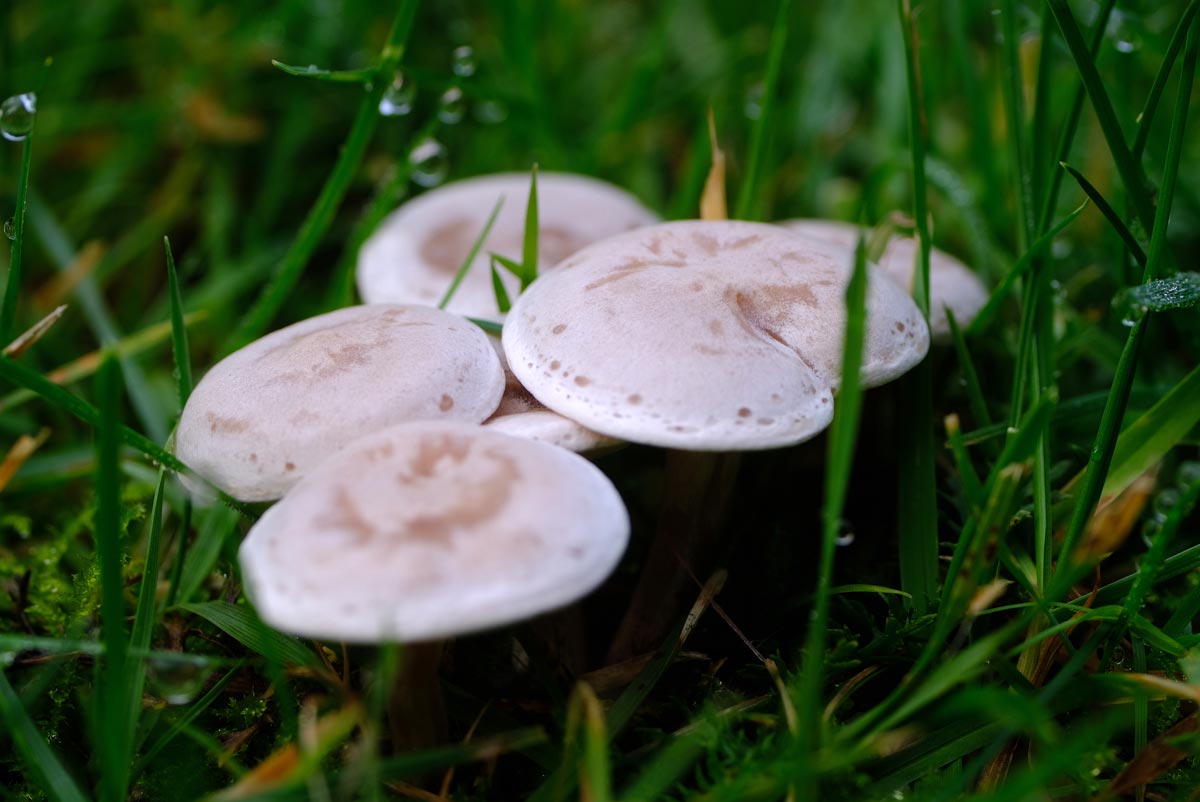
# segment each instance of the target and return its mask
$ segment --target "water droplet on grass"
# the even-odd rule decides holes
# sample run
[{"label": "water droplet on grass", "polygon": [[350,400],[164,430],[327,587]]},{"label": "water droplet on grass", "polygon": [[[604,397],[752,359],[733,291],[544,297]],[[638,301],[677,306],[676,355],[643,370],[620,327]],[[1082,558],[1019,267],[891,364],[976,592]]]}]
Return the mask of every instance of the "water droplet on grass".
[{"label": "water droplet on grass", "polygon": [[455,125],[461,121],[465,113],[465,105],[461,89],[457,87],[451,87],[442,94],[439,102],[438,117],[441,122],[448,125]]},{"label": "water droplet on grass", "polygon": [[36,116],[36,95],[32,93],[23,93],[6,98],[0,105],[0,134],[7,140],[16,142],[24,140],[32,131]]},{"label": "water droplet on grass", "polygon": [[155,693],[163,698],[168,704],[175,705],[187,704],[197,697],[211,674],[211,670],[201,661],[183,654],[177,656],[157,655],[147,660],[147,676]]},{"label": "water droplet on grass", "polygon": [[379,102],[379,113],[389,117],[408,115],[412,110],[416,94],[416,86],[414,82],[408,79],[401,73],[397,73],[389,87],[385,91]]},{"label": "water droplet on grass", "polygon": [[747,90],[743,108],[744,113],[747,118],[751,120],[756,120],[761,116],[765,92],[764,86],[760,81],[751,85]]},{"label": "water droplet on grass", "polygon": [[4,221],[3,227],[4,235],[10,240],[16,240],[16,231],[14,222],[11,218]]},{"label": "water droplet on grass", "polygon": [[422,141],[415,146],[409,155],[412,180],[419,185],[427,188],[437,186],[445,180],[449,170],[448,153],[444,145],[434,139],[430,138]]},{"label": "water droplet on grass", "polygon": [[507,118],[508,112],[507,107],[498,101],[488,100],[477,104],[474,112],[476,117],[481,123],[488,124],[497,124],[502,122]]},{"label": "water droplet on grass", "polygon": [[454,49],[452,55],[452,69],[455,75],[461,77],[470,77],[475,73],[476,69],[475,55],[473,49],[469,46],[464,45]]}]

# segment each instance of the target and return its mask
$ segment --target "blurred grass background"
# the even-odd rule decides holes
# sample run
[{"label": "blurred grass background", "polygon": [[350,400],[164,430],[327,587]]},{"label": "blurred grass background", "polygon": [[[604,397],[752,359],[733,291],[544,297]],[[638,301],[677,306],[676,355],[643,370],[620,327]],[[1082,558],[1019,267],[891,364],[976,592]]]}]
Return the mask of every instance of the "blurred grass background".
[{"label": "blurred grass background", "polygon": [[[177,260],[196,375],[227,351],[238,325],[286,254],[333,167],[365,92],[363,86],[287,76],[271,61],[345,71],[372,67],[395,10],[378,2],[17,2],[0,9],[0,97],[35,90],[38,98],[16,332],[64,302],[69,311],[20,361],[43,374],[120,342],[127,424],[163,444],[178,411],[162,238],[169,236]],[[588,173],[627,188],[666,217],[695,217],[709,156],[705,114],[711,107],[729,164],[731,200],[764,221],[801,216],[879,220],[913,208],[904,43],[895,4],[873,0],[791,3],[777,95],[765,96],[764,79],[777,5],[726,0],[445,2],[421,3],[398,79],[407,113],[382,115],[336,214],[272,328],[347,303],[355,248],[383,213],[430,184],[490,172],[539,168]],[[1039,57],[1049,57],[1045,96],[1052,144],[1076,92],[1079,74],[1060,35],[1043,42],[1040,4],[917,2],[928,141],[928,197],[934,242],[966,260],[994,287],[1023,254],[1006,84],[1014,81],[1032,110]],[[88,638],[96,631],[99,581],[91,548],[95,455],[88,426],[13,387],[0,387],[0,447],[48,428],[47,439],[0,494],[0,631],[29,637]],[[1060,407],[1048,466],[1057,489],[1084,465],[1127,330],[1112,297],[1137,274],[1118,235],[1092,206],[1052,242],[1051,325]],[[795,667],[813,587],[821,469],[812,452],[791,451],[750,459],[738,489],[749,517],[736,528],[755,547],[732,555],[723,603],[760,649]],[[178,672],[212,700],[186,738],[162,749],[133,786],[140,798],[198,796],[232,779],[197,743],[252,766],[288,739],[287,712],[262,649],[238,647],[221,624],[176,610],[154,634],[155,649],[255,660],[254,670]],[[897,587],[895,477],[893,390],[869,394],[847,516],[861,546],[839,552],[837,582]],[[1118,2],[1107,26],[1096,63],[1128,141],[1186,2]],[[12,648],[3,653],[39,731],[81,779],[89,774],[88,660],[47,661]],[[771,685],[725,626],[713,617],[696,632],[705,670],[676,672],[643,730],[684,726],[692,712],[771,693]],[[928,634],[895,595],[834,602],[827,670],[839,683],[869,664],[891,665],[897,681]],[[559,677],[507,686],[506,634],[468,643],[452,675],[463,711],[495,694],[515,701],[484,732],[531,724],[560,726],[568,688]],[[237,516],[220,508],[195,513],[195,542],[179,584],[182,602],[234,601]],[[776,760],[781,718],[761,711],[751,724],[709,732],[698,772],[674,792],[684,798]],[[1131,408],[1145,411],[1200,359],[1200,327],[1192,310],[1162,315],[1148,331]],[[991,326],[968,342],[993,419],[1007,419],[1021,315],[1014,295]],[[1184,139],[1168,239],[1171,260],[1194,270],[1200,250],[1200,137]],[[122,457],[127,600],[132,605],[156,474],[131,452]],[[1130,203],[1087,103],[1069,160],[1120,212]],[[651,450],[634,449],[604,467],[615,476],[641,530],[651,530],[661,466]],[[1139,739],[1114,723],[1088,749],[1068,727],[1044,743],[1072,742],[1071,759],[1109,779]],[[956,410],[968,432],[985,424],[971,415],[956,355],[934,353],[934,422]],[[938,485],[942,540],[952,543],[970,511],[950,457],[942,457]],[[1146,173],[1156,182],[1166,155],[1177,76],[1170,78],[1145,148]],[[528,762],[492,787],[477,775],[454,798],[524,798],[539,774]],[[175,679],[161,666],[148,693],[156,708],[139,732],[152,743],[179,714],[163,704]],[[22,145],[0,141],[0,217],[14,210]],[[1146,617],[1161,624],[1183,611],[1194,577],[1150,594]],[[768,113],[760,181],[750,197],[738,198],[752,149],[755,122]],[[967,720],[1007,704],[1000,689],[1030,690],[999,668],[985,687],[999,695],[963,708]],[[1173,722],[1177,706],[1159,702],[1138,712],[1142,746]],[[13,752],[0,769],[6,799],[38,798]],[[634,737],[621,745],[620,777],[636,775],[655,739]],[[590,607],[599,632],[618,614],[599,609],[629,585],[634,569],[627,567]],[[856,766],[839,779],[840,798],[856,798],[885,771]],[[1145,549],[1136,537],[1105,566],[1106,582],[1128,575]],[[1052,220],[1062,220],[1085,196],[1068,177]],[[461,121],[440,121],[446,91],[462,91]],[[167,524],[163,577],[178,553],[176,516]],[[1102,4],[1076,1],[1069,6],[1086,32]],[[1012,715],[1021,733],[1049,726],[1023,707]],[[165,506],[182,516],[183,494],[168,484]],[[956,758],[928,763],[928,771],[963,769]],[[1009,24],[1020,75],[1005,59]],[[1050,170],[1054,155],[1045,148],[1031,158]],[[94,399],[90,378],[71,389]],[[533,655],[533,674],[555,671]],[[554,688],[549,703],[527,687]],[[1119,646],[1131,666],[1139,647]],[[293,678],[301,700],[314,689]],[[1151,649],[1151,668],[1170,662]],[[784,501],[811,501],[806,513]]]}]

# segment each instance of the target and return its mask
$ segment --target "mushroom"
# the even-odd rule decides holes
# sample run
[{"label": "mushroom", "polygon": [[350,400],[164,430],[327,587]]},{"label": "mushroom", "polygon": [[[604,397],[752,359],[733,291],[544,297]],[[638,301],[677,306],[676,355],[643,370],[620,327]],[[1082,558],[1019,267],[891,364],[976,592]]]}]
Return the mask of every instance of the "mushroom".
[{"label": "mushroom", "polygon": [[[951,335],[946,309],[950,310],[959,324],[965,326],[971,322],[988,301],[988,291],[977,275],[958,259],[937,248],[932,248],[930,262],[930,305],[929,326],[934,342],[947,342]],[[892,279],[911,292],[915,278],[917,251],[917,242],[913,237],[893,236],[888,242],[878,263]],[[812,219],[795,219],[779,224],[794,232],[846,248],[851,255],[862,230],[857,225],[847,222]]]},{"label": "mushroom", "polygon": [[[763,449],[802,442],[825,428],[832,418],[832,392],[840,383],[840,363],[845,324],[844,290],[853,266],[840,249],[770,225],[732,221],[685,221],[656,225],[608,238],[575,254],[555,271],[538,279],[515,303],[502,336],[511,369],[524,386],[547,407],[603,434],[634,442],[691,450]],[[917,364],[928,350],[928,329],[913,300],[873,266],[867,298],[868,321],[861,379],[868,388],[889,381]]]},{"label": "mushroom", "polygon": [[446,419],[480,423],[496,409],[504,389],[504,373],[485,334],[478,327],[454,315],[427,307],[382,304],[351,307],[315,317],[271,333],[217,363],[194,389],[183,412],[176,435],[176,452],[179,458],[220,489],[243,501],[277,499],[318,463],[356,437],[410,419]]},{"label": "mushroom", "polygon": [[575,421],[549,409],[540,402],[523,386],[510,369],[499,339],[490,337],[505,374],[505,390],[499,405],[491,417],[485,421],[484,425],[496,431],[547,443],[580,453],[588,453],[611,449],[619,445],[621,441],[590,430]]},{"label": "mushroom", "polygon": [[[712,553],[720,535],[719,520],[736,472],[737,455],[685,453],[742,451],[791,445],[814,437],[833,420],[833,391],[839,386],[846,313],[844,294],[854,264],[839,248],[770,225],[732,221],[683,221],[647,227],[596,243],[572,256],[554,272],[539,278],[517,301],[504,328],[503,343],[513,373],[539,402],[597,432],[629,441],[685,450],[668,452],[665,496],[658,531],[629,609],[609,653],[610,660],[625,659],[660,641],[688,584],[675,564]],[[860,378],[867,387],[881,384],[907,371],[923,358],[930,344],[926,322],[912,299],[878,268],[871,265],[867,301],[867,328]]]},{"label": "mushroom", "polygon": [[414,420],[360,438],[317,467],[251,528],[238,553],[247,594],[265,621],[281,631],[303,636],[362,643],[392,641],[413,644],[410,683],[393,703],[393,711],[424,710],[424,718],[398,722],[403,742],[427,745],[441,704],[435,705],[437,641],[522,620],[567,605],[592,591],[614,569],[629,539],[629,517],[615,488],[595,466],[570,451],[459,422]]},{"label": "mushroom", "polygon": [[[362,247],[356,271],[360,296],[368,303],[395,302],[438,305],[501,195],[506,199],[491,230],[447,308],[462,315],[499,320],[488,262],[489,251],[520,260],[530,177],[524,173],[503,173],[454,182],[426,193],[400,207],[388,217]],[[538,259],[540,270],[548,270],[581,247],[613,234],[656,222],[657,218],[630,194],[603,181],[578,175],[551,172],[538,174]],[[509,295],[515,298],[520,283],[501,270]]]}]

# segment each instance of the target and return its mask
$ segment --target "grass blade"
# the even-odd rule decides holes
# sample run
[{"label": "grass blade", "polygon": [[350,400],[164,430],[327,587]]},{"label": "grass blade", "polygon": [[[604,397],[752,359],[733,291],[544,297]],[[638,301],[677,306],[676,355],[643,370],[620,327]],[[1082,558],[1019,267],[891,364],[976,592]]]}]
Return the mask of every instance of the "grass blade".
[{"label": "grass blade", "polygon": [[1121,216],[1117,213],[1088,179],[1068,163],[1062,162],[1061,167],[1074,178],[1089,199],[1093,202],[1122,240],[1140,266],[1145,267],[1147,258],[1145,252],[1125,224]]},{"label": "grass blade", "polygon": [[[143,428],[154,442],[163,442],[168,434],[161,408],[147,378],[135,361],[125,356],[117,349],[117,353],[131,403]],[[79,258],[61,224],[39,198],[36,192],[31,192],[29,199],[29,221],[34,232],[60,272],[67,272]],[[89,274],[79,281],[72,294],[100,345],[116,349],[122,337],[95,278]]]},{"label": "grass blade", "polygon": [[157,617],[156,593],[158,582],[159,560],[162,526],[163,497],[166,479],[166,469],[160,469],[150,514],[150,530],[146,548],[146,555],[129,645],[130,665],[128,669],[126,699],[129,705],[127,714],[129,723],[128,735],[129,743],[133,744],[135,734],[142,707],[142,697],[146,673],[145,654],[149,649]]},{"label": "grass blade", "polygon": [[403,58],[419,0],[404,0],[398,11],[380,58],[372,88],[366,92],[332,171],[277,271],[230,339],[228,351],[234,351],[259,337],[267,328],[299,280],[308,262],[329,227],[362,159],[379,120],[379,103],[391,83],[389,79]]},{"label": "grass blade", "polygon": [[0,347],[7,345],[12,335],[22,274],[22,264],[24,240],[24,225],[26,213],[28,185],[30,172],[32,136],[28,136],[23,143],[20,169],[17,186],[15,211],[11,222],[13,226],[10,264],[3,298],[0,304]]},{"label": "grass blade", "polygon": [[45,741],[27,712],[4,672],[0,670],[0,719],[4,724],[3,730],[11,738],[16,749],[22,756],[31,775],[51,799],[61,802],[86,802],[87,797]]},{"label": "grass blade", "polygon": [[739,193],[734,218],[744,220],[757,219],[757,214],[761,208],[759,193],[760,176],[766,155],[768,136],[773,116],[782,61],[788,35],[791,0],[780,0],[770,40],[761,108],[753,126],[746,172]]},{"label": "grass blade", "polygon": [[492,228],[504,202],[505,198],[502,194],[498,199],[483,228],[475,240],[442,298],[437,305],[437,309],[445,309],[454,295],[489,234]]},{"label": "grass blade", "polygon": [[1124,138],[1114,107],[1095,66],[1094,60],[1066,0],[1046,0],[1056,20],[1074,60],[1119,174],[1131,199],[1137,216],[1148,231],[1154,227],[1155,212],[1147,191],[1148,183],[1139,161],[1134,158]]},{"label": "grass blade", "polygon": [[[1071,563],[1071,570],[1060,570],[1055,580],[1063,587],[1068,586],[1078,566],[1074,564],[1074,549],[1085,529],[1099,500],[1108,475],[1132,385],[1138,357],[1146,326],[1148,314],[1137,318],[1127,336],[1095,439],[1090,453],[1085,475],[1075,499],[1075,504],[1060,552],[1066,558],[1059,561]],[[1173,118],[1168,152],[1159,193],[1158,209],[1160,214],[1155,221],[1143,281],[1155,279],[1165,248],[1167,223],[1170,215],[1197,61],[1197,27],[1194,22],[1189,32]]]},{"label": "grass blade", "polygon": [[190,394],[193,383],[185,315],[176,268],[169,240],[164,236],[163,241],[166,255],[171,322],[172,345],[177,379],[179,410],[182,410]]},{"label": "grass blade", "polygon": [[105,658],[99,672],[100,681],[97,686],[97,724],[94,735],[101,760],[100,794],[102,799],[117,802],[126,798],[130,766],[129,756],[131,728],[127,719],[130,707],[126,674],[128,643],[125,631],[122,564],[123,558],[120,500],[120,375],[115,359],[108,355],[98,372],[96,382],[100,416],[97,430],[95,483],[97,503],[95,515],[95,547],[101,586],[101,613]]},{"label": "grass blade", "polygon": [[1192,0],[1180,19],[1170,41],[1162,63],[1153,83],[1142,110],[1137,119],[1139,124],[1132,150],[1134,157],[1140,160],[1144,152],[1152,122],[1168,78],[1175,61],[1185,42],[1188,30],[1200,4],[1200,0]]},{"label": "grass blade", "polygon": [[[506,260],[497,254],[490,254],[490,270],[494,294],[498,310],[502,314],[507,314],[511,308],[511,303],[506,289],[497,268],[498,263],[503,265]],[[511,267],[505,265],[506,269],[513,273],[515,265]]]},{"label": "grass blade", "polygon": [[168,729],[143,753],[137,768],[139,773],[179,734],[218,699],[226,686],[234,679],[245,664],[245,660],[237,663],[200,698],[193,703],[182,717],[172,723]]},{"label": "grass blade", "polygon": [[539,217],[537,191],[537,183],[538,165],[534,164],[531,171],[530,191],[527,203],[524,230],[520,278],[522,292],[538,277],[538,253]]},{"label": "grass blade", "polygon": [[282,634],[263,625],[250,607],[222,602],[182,603],[177,608],[202,617],[251,650],[261,655],[273,652],[288,664],[317,669],[324,667],[317,656],[296,639]]},{"label": "grass blade", "polygon": [[[912,607],[918,615],[925,613],[936,594],[938,565],[937,552],[936,478],[934,471],[935,447],[931,425],[932,395],[932,364],[927,356],[903,381],[900,389],[901,419],[908,422],[900,428],[900,501],[898,513],[901,587],[912,596]],[[921,79],[919,31],[909,0],[897,0],[904,45],[908,86],[909,134],[913,179],[913,204],[915,228],[919,246],[914,293],[916,303],[927,321],[930,307],[930,241],[925,166],[926,139],[924,98]]]},{"label": "grass blade", "polygon": [[[799,683],[797,705],[800,720],[798,729],[800,745],[806,754],[819,749],[821,741],[822,709],[820,694],[823,680],[827,632],[835,553],[841,530],[861,412],[862,392],[859,373],[862,362],[866,325],[866,297],[868,277],[865,239],[860,235],[854,256],[854,267],[845,297],[847,319],[842,358],[843,382],[836,399],[827,455],[825,495],[822,510],[822,535],[816,595],[805,644],[804,660]],[[808,793],[815,794],[817,788],[809,786]]]}]

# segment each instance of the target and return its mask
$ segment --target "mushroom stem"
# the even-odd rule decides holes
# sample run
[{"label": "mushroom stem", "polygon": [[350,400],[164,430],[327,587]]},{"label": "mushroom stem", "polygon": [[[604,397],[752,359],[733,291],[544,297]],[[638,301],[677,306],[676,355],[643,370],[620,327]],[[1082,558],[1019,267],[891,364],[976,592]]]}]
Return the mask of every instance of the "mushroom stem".
[{"label": "mushroom stem", "polygon": [[388,703],[388,714],[392,743],[392,751],[396,754],[444,745],[448,737],[448,723],[438,676],[438,670],[445,644],[444,639],[406,644],[403,648],[400,667],[395,677]]},{"label": "mushroom stem", "polygon": [[683,611],[692,592],[692,576],[706,576],[719,545],[740,461],[740,454],[733,452],[692,452],[671,450],[667,452],[665,484],[657,531],[629,606],[610,647],[606,662],[611,665],[657,648],[672,625]]}]

